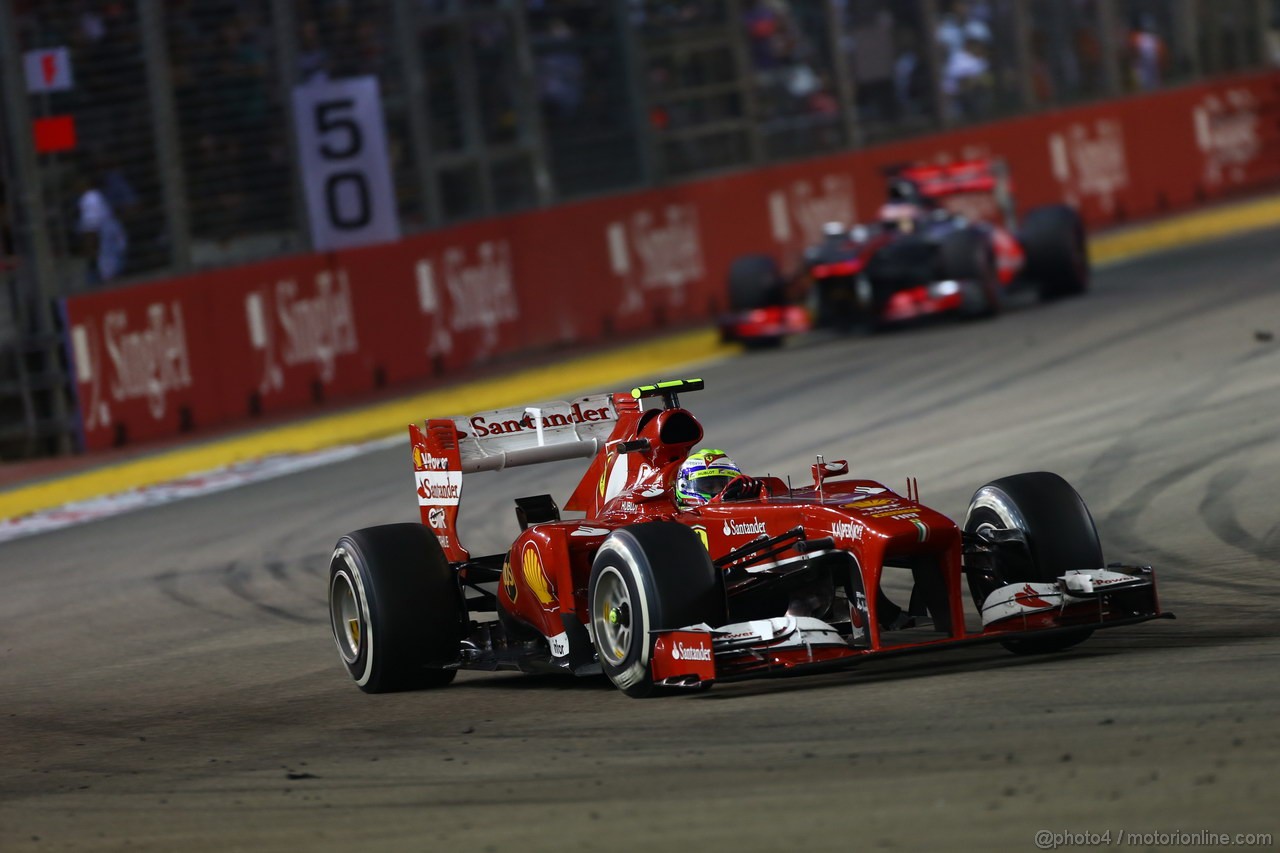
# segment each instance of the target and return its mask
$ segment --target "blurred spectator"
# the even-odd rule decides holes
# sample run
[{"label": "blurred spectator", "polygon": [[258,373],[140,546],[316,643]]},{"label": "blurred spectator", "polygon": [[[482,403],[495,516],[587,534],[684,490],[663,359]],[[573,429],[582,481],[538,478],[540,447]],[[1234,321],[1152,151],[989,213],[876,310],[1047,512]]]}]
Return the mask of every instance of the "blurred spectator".
[{"label": "blurred spectator", "polygon": [[945,64],[942,85],[943,92],[946,97],[948,117],[953,120],[977,118],[990,112],[993,89],[993,80],[985,41],[976,37],[966,38],[962,46],[953,52]]},{"label": "blurred spectator", "polygon": [[1125,43],[1126,62],[1129,78],[1130,88],[1140,91],[1149,91],[1159,88],[1162,84],[1163,73],[1167,65],[1167,48],[1163,39],[1156,30],[1154,18],[1147,13],[1135,17]]},{"label": "blurred spectator", "polygon": [[97,183],[82,173],[77,177],[75,186],[78,214],[76,232],[80,236],[83,253],[88,262],[87,281],[90,286],[102,284],[119,276],[124,270],[128,242],[124,228],[115,215],[107,196],[98,188]]},{"label": "blurred spectator", "polygon": [[546,117],[552,121],[568,121],[577,116],[582,105],[585,70],[584,60],[580,49],[575,49],[573,31],[563,18],[556,18],[550,24],[536,61],[536,76],[539,96]]},{"label": "blurred spectator", "polygon": [[301,82],[327,78],[330,61],[328,53],[321,41],[318,24],[313,19],[302,22],[300,30],[300,37],[297,55],[298,76]]},{"label": "blurred spectator", "polygon": [[902,29],[897,32],[897,56],[894,62],[894,88],[895,98],[901,115],[914,115],[923,113],[930,99],[929,94],[930,81],[925,63],[919,52],[919,40],[914,30]]},{"label": "blurred spectator", "polygon": [[990,18],[990,9],[984,6],[957,0],[952,5],[950,10],[942,15],[937,28],[937,40],[944,48],[944,61],[948,61],[957,53],[965,50],[967,44],[975,42],[988,46],[992,40],[991,30],[987,22]]}]

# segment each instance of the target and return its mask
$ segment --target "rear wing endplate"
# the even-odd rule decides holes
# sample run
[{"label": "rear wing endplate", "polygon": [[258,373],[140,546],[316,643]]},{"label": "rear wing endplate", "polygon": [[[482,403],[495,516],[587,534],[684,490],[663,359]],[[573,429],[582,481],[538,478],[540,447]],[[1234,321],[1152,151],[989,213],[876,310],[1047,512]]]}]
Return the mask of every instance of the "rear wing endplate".
[{"label": "rear wing endplate", "polygon": [[460,562],[471,558],[458,539],[457,520],[465,472],[494,471],[516,466],[595,456],[618,424],[618,412],[612,395],[602,394],[565,401],[556,401],[482,412],[469,416],[432,419],[409,425],[416,491],[423,524],[428,525],[436,535],[449,561]]}]

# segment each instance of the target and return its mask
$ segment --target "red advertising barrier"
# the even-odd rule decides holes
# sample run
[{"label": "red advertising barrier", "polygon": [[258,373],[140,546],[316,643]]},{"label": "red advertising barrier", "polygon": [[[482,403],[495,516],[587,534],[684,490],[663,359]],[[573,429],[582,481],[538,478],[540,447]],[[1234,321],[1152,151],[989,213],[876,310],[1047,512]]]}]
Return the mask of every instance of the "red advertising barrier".
[{"label": "red advertising barrier", "polygon": [[1188,207],[1222,195],[1280,182],[1280,73],[1266,73],[1013,119],[800,162],[472,223],[362,249],[304,255],[69,298],[62,306],[74,368],[84,448],[93,450],[299,408],[435,376],[456,377],[492,359],[706,320],[722,307],[724,276],[735,256],[766,251],[790,264],[827,222],[871,218],[881,200],[886,165],[1000,156],[1010,168],[1021,208],[1066,200],[1095,228]]}]

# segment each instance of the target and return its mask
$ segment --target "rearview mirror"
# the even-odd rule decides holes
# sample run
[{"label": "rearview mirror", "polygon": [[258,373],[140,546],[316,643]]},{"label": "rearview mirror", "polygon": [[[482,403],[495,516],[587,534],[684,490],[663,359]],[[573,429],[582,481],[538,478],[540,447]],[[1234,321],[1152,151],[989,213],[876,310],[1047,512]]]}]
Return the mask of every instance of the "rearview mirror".
[{"label": "rearview mirror", "polygon": [[829,478],[848,474],[849,469],[847,460],[837,460],[830,462],[821,462],[811,466],[815,484],[816,485]]}]

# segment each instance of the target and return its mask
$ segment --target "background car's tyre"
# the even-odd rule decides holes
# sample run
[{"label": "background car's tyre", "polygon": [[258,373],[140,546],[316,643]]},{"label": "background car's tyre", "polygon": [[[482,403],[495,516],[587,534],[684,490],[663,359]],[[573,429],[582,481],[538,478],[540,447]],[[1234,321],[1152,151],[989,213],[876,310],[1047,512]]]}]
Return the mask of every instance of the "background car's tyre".
[{"label": "background car's tyre", "polygon": [[420,524],[408,523],[365,528],[343,536],[334,548],[329,575],[329,601],[332,632],[345,668],[364,692],[377,693],[446,685],[453,680],[457,669],[442,668],[457,662],[461,640],[465,635],[465,609],[457,580],[434,534]]},{"label": "background car's tyre", "polygon": [[735,259],[730,267],[728,279],[729,305],[731,311],[746,311],[759,308],[786,304],[786,283],[776,262],[772,257],[764,255],[747,255]]},{"label": "background car's tyre", "polygon": [[[964,524],[965,532],[976,533],[983,527],[1018,529],[1024,532],[1028,545],[1027,554],[1004,548],[992,568],[992,576],[986,577],[969,572],[970,590],[979,609],[988,595],[998,587],[1013,582],[1052,582],[1069,570],[1099,568],[1105,565],[1095,525],[1087,507],[1076,491],[1060,476],[1046,471],[1014,475],[998,479],[978,489],[971,500]],[[1093,629],[1086,629],[1035,639],[1008,640],[1003,645],[1017,653],[1033,653],[1055,651],[1075,645],[1089,637]]]},{"label": "background car's tyre", "polygon": [[1034,209],[1024,218],[1018,236],[1026,257],[1026,265],[1022,275],[1038,283],[1041,299],[1052,299],[1081,294],[1088,290],[1091,277],[1083,222],[1076,210],[1066,205],[1053,205]]},{"label": "background car's tyre", "polygon": [[970,228],[949,234],[940,244],[938,280],[974,281],[978,288],[972,299],[967,299],[963,310],[965,315],[973,317],[991,317],[997,315],[1002,308],[1003,296],[993,249],[989,236],[980,230]]},{"label": "background car's tyre", "polygon": [[690,529],[674,522],[656,521],[634,525],[614,531],[601,546],[595,558],[589,584],[588,599],[597,656],[606,675],[623,693],[636,698],[650,695],[655,688],[649,672],[650,631],[672,629],[705,622],[714,627],[727,622],[727,608],[723,580],[697,535]]}]

